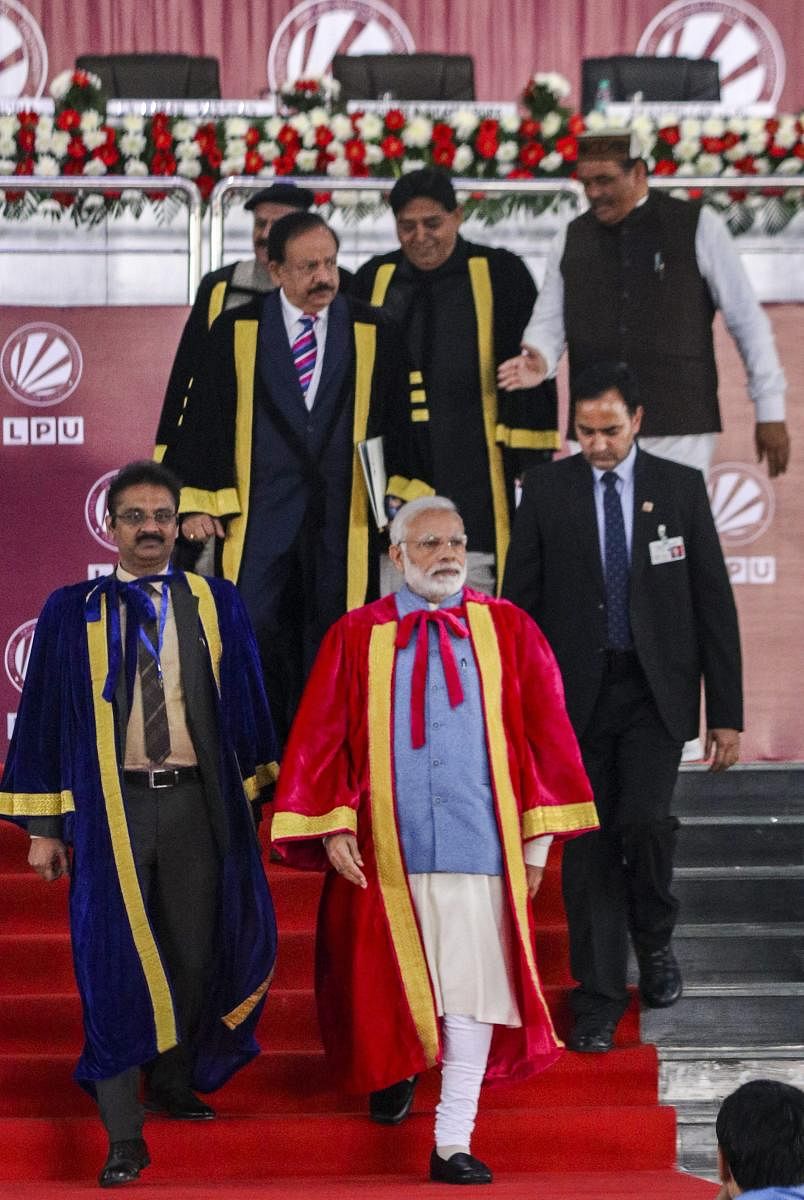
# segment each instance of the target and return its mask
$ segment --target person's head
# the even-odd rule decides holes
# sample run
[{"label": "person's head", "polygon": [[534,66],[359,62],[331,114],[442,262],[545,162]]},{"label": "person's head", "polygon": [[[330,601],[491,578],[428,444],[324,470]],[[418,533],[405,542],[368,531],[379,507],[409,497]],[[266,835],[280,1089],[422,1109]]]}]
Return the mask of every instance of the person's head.
[{"label": "person's head", "polygon": [[296,211],[307,211],[314,203],[314,195],[310,190],[287,183],[276,183],[252,194],[244,205],[245,210],[253,214],[252,240],[256,259],[264,268],[268,269],[268,234],[273,224],[282,217]]},{"label": "person's head", "polygon": [[403,573],[406,584],[415,593],[431,603],[438,603],[463,589],[466,577],[466,537],[462,520],[453,502],[443,496],[429,496],[410,501],[399,509],[390,526],[390,558],[396,569]]},{"label": "person's head", "polygon": [[396,220],[397,233],[402,251],[413,266],[424,271],[436,269],[448,259],[454,250],[463,216],[462,210],[458,205],[453,186],[445,172],[433,167],[427,167],[402,175],[390,193],[389,203]]},{"label": "person's head", "polygon": [[619,133],[582,135],[578,140],[577,178],[582,185],[594,216],[604,225],[616,225],[625,218],[648,192],[647,167],[643,159],[632,157],[631,135],[626,131]]},{"label": "person's head", "polygon": [[760,1079],[745,1083],[724,1100],[716,1120],[716,1131],[720,1177],[733,1197],[747,1191],[776,1187],[794,1187],[804,1185],[804,1092],[791,1085],[777,1081]]},{"label": "person's head", "polygon": [[268,253],[270,269],[289,302],[306,312],[317,313],[331,303],[339,288],[339,275],[337,263],[338,238],[320,215],[306,212],[294,212],[283,217],[272,226],[268,236]]},{"label": "person's head", "polygon": [[106,530],[118,549],[121,567],[137,576],[161,573],[167,565],[178,533],[177,516],[181,486],[175,475],[162,464],[149,460],[131,462],[121,469],[111,482],[107,498]]},{"label": "person's head", "polygon": [[612,470],[628,455],[641,426],[643,410],[638,401],[635,378],[624,363],[600,363],[583,370],[571,381],[571,399],[573,406],[575,433],[583,455],[591,465],[603,471]]}]

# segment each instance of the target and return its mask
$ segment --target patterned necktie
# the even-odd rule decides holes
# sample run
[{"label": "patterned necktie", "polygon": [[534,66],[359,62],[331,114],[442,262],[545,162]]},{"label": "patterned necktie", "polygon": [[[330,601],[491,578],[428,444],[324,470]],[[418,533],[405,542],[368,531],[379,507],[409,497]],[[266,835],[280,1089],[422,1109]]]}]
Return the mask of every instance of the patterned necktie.
[{"label": "patterned necktie", "polygon": [[298,319],[303,328],[293,341],[292,352],[302,394],[305,398],[315,369],[317,356],[317,343],[314,328],[317,316],[309,314],[304,314]]},{"label": "patterned necktie", "polygon": [[607,470],[601,477],[604,484],[605,577],[607,603],[608,644],[610,649],[628,649],[633,644],[629,616],[629,597],[630,571],[621,501],[616,489],[618,474]]},{"label": "patterned necktie", "polygon": [[[138,666],[141,684],[143,711],[145,748],[149,761],[158,764],[163,763],[171,752],[170,737],[163,684],[160,675],[157,658],[148,648],[140,637],[138,641]],[[156,648],[158,644],[158,623],[156,619],[144,621],[142,628],[151,645]],[[159,590],[151,584],[145,584],[144,588],[150,596],[159,596]]]}]

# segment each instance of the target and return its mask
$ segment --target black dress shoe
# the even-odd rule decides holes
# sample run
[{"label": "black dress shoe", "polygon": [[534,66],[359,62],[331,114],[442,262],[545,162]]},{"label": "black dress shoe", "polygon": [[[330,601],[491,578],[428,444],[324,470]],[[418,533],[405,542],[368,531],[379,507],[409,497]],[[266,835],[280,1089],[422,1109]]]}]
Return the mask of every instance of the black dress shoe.
[{"label": "black dress shoe", "polygon": [[392,1125],[400,1124],[408,1115],[410,1111],[418,1078],[417,1074],[410,1079],[405,1079],[384,1089],[370,1093],[369,1102],[369,1111],[371,1119],[378,1123]]},{"label": "black dress shoe", "polygon": [[144,1107],[147,1112],[162,1115],[181,1120],[209,1120],[215,1118],[216,1114],[214,1109],[199,1099],[190,1089],[185,1091],[165,1093],[152,1091],[145,1096]]},{"label": "black dress shoe", "polygon": [[575,1052],[590,1053],[602,1053],[610,1051],[613,1047],[614,1033],[618,1022],[604,1019],[587,1017],[580,1018],[567,1039],[567,1047]]},{"label": "black dress shoe", "polygon": [[106,1162],[99,1176],[100,1187],[113,1187],[134,1181],[139,1177],[141,1170],[149,1165],[150,1160],[146,1144],[142,1138],[111,1142]]},{"label": "black dress shoe", "polygon": [[679,966],[669,944],[663,948],[649,952],[638,953],[638,960],[640,969],[639,990],[645,1005],[654,1008],[662,1008],[669,1007],[676,1003],[682,994],[682,979]]},{"label": "black dress shoe", "polygon": [[470,1154],[458,1152],[445,1161],[434,1148],[430,1160],[430,1177],[432,1181],[454,1184],[487,1184],[492,1182],[493,1176],[491,1171],[487,1165]]}]

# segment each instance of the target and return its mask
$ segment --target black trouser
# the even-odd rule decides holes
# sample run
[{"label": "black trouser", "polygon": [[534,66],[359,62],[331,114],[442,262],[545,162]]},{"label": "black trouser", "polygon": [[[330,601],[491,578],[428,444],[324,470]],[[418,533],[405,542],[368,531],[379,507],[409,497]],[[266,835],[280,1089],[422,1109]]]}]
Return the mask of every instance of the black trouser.
[{"label": "black trouser", "polygon": [[569,926],[571,970],[579,985],[570,998],[576,1016],[592,1013],[604,1019],[619,1019],[629,1003],[626,986],[629,931],[638,954],[663,947],[670,941],[679,905],[671,891],[674,851],[678,822],[670,810],[683,745],[672,738],[661,720],[645,678],[634,655],[616,656],[605,678],[593,715],[580,743],[584,764],[591,782],[602,828],[569,841],[563,851],[563,891]]},{"label": "black trouser", "polygon": [[[190,1087],[192,1062],[189,1050],[201,1016],[212,963],[219,880],[219,859],[200,782],[193,781],[163,790],[125,784],[124,803],[137,873],[145,904],[173,992],[182,1042],[143,1065],[151,1088],[162,1093],[181,1091]],[[144,1114],[139,1099],[139,1067],[134,1067],[116,1076],[96,1083],[96,1093],[101,1116],[112,1142],[140,1137]]]}]

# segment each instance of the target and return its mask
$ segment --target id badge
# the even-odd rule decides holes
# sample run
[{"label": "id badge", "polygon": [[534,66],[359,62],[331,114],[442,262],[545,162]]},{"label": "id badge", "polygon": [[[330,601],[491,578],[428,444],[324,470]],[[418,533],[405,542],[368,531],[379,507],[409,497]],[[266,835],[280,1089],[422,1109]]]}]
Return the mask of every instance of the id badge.
[{"label": "id badge", "polygon": [[659,525],[657,531],[659,539],[649,543],[650,560],[652,565],[659,565],[685,559],[686,555],[684,540],[682,536],[667,538],[665,525]]}]

